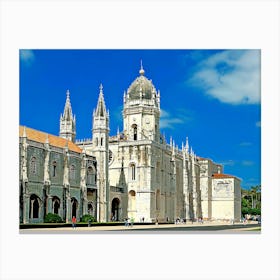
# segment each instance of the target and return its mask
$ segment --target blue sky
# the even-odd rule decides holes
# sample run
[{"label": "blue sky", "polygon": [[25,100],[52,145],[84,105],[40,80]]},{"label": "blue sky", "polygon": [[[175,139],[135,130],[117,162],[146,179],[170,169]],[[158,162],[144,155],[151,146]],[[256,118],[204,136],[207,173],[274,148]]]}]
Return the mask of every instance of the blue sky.
[{"label": "blue sky", "polygon": [[20,50],[20,124],[53,134],[59,135],[59,116],[63,112],[66,96],[66,90],[70,89],[70,95],[73,112],[76,116],[77,126],[77,139],[86,138],[91,138],[92,118],[92,112],[96,105],[99,92],[99,86],[102,82],[106,105],[110,112],[110,135],[115,135],[118,127],[122,131],[122,115],[123,93],[139,74],[141,58],[146,77],[152,80],[157,90],[161,91],[161,132],[166,135],[167,142],[171,135],[180,149],[187,136],[190,145],[198,156],[210,158],[216,162],[224,164],[224,173],[234,175],[242,179],[242,187],[247,188],[261,183],[260,172],[261,160],[260,156],[261,148],[260,138],[261,134],[261,123],[260,64],[261,54],[259,50]]}]

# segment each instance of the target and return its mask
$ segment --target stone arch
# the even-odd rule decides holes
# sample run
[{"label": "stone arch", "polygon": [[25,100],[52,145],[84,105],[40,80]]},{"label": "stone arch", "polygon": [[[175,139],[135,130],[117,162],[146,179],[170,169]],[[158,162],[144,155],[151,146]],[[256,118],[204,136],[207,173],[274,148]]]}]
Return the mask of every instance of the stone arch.
[{"label": "stone arch", "polygon": [[71,214],[72,218],[74,215],[77,219],[78,209],[78,202],[76,198],[72,197],[71,200]]},{"label": "stone arch", "polygon": [[91,200],[89,203],[88,201],[88,214],[92,216],[96,215],[95,214],[95,211],[94,204]]},{"label": "stone arch", "polygon": [[36,194],[32,194],[30,197],[30,202],[29,215],[30,219],[36,219],[40,218],[40,214],[41,200]]},{"label": "stone arch", "polygon": [[130,190],[128,194],[128,211],[129,211],[131,215],[129,215],[134,217],[134,213],[136,212],[136,192],[134,190]]},{"label": "stone arch", "polygon": [[60,199],[56,196],[55,195],[52,199],[52,203],[53,211],[54,214],[59,214],[60,204]]},{"label": "stone arch", "polygon": [[111,203],[111,219],[114,221],[119,221],[120,219],[121,214],[120,212],[121,208],[120,205],[121,207],[121,202],[119,198],[115,197],[115,199],[114,197]]}]

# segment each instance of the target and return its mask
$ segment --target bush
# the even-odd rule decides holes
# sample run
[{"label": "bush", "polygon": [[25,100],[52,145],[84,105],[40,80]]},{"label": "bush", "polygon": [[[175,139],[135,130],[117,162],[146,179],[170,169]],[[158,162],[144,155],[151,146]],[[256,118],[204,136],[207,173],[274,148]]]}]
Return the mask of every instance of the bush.
[{"label": "bush", "polygon": [[260,215],[261,214],[261,210],[260,209],[252,208],[253,209],[249,209],[249,214],[254,215]]},{"label": "bush", "polygon": [[87,215],[83,215],[81,219],[81,222],[86,222],[87,224],[90,219],[91,222],[95,222],[96,221],[94,217],[92,215],[86,214]]},{"label": "bush", "polygon": [[242,207],[242,215],[245,216],[243,215],[248,214],[250,209],[247,207]]},{"label": "bush", "polygon": [[59,223],[63,222],[61,217],[57,214],[49,213],[45,216],[44,222],[47,223]]}]

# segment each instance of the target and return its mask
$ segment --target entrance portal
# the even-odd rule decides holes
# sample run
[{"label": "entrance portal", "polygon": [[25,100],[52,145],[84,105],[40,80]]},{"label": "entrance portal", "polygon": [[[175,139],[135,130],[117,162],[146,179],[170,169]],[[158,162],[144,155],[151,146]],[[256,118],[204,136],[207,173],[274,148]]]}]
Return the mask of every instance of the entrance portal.
[{"label": "entrance portal", "polygon": [[111,219],[115,221],[119,221],[120,219],[120,200],[118,198],[114,198],[112,201]]},{"label": "entrance portal", "polygon": [[77,219],[77,213],[78,203],[76,199],[74,198],[71,199],[72,209],[72,218],[74,215]]}]

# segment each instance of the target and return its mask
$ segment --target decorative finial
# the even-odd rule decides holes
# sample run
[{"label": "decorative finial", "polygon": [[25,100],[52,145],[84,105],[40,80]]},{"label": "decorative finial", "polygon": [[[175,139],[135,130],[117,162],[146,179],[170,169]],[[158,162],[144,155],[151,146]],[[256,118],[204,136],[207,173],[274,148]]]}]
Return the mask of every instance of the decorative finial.
[{"label": "decorative finial", "polygon": [[144,71],[142,63],[142,58],[141,60],[141,67],[140,72],[139,70],[140,75],[144,75],[145,71]]},{"label": "decorative finial", "polygon": [[67,98],[68,99],[69,99],[70,93],[69,88],[66,92]]},{"label": "decorative finial", "polygon": [[103,87],[102,82],[99,87],[101,93],[102,92],[103,94]]}]

